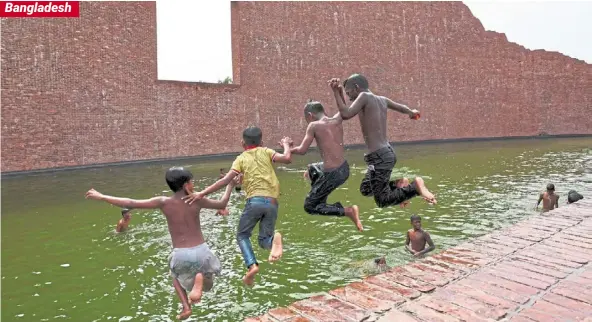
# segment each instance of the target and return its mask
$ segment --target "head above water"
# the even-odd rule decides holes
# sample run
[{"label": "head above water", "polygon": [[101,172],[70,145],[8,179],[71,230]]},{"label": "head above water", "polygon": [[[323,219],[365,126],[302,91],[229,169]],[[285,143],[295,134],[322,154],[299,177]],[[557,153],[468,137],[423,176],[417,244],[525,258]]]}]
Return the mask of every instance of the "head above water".
[{"label": "head above water", "polygon": [[410,221],[414,229],[420,229],[421,227],[421,217],[418,215],[413,215],[410,217]]},{"label": "head above water", "polygon": [[578,201],[584,198],[583,196],[574,190],[570,190],[568,193],[568,203],[570,203],[570,204]]},{"label": "head above water", "polygon": [[243,132],[243,145],[244,147],[261,146],[262,142],[262,132],[260,128],[253,126],[248,126]]},{"label": "head above water", "polygon": [[554,184],[549,183],[546,187],[546,189],[548,192],[552,192],[556,189],[555,188]]},{"label": "head above water", "polygon": [[175,193],[179,191],[183,190],[187,193],[193,190],[193,181],[192,183],[193,176],[191,172],[182,167],[172,167],[168,169],[165,175],[165,179],[170,189]]},{"label": "head above water", "polygon": [[343,86],[346,94],[351,101],[353,101],[358,97],[360,93],[368,91],[369,87],[368,81],[364,75],[358,74],[353,74],[347,79],[343,82]]},{"label": "head above water", "polygon": [[121,212],[122,216],[125,220],[130,220],[131,218],[131,209],[126,208],[122,208]]},{"label": "head above water", "polygon": [[325,115],[324,107],[323,106],[320,102],[309,99],[304,108],[305,120],[309,123],[313,121],[319,120],[321,118]]}]

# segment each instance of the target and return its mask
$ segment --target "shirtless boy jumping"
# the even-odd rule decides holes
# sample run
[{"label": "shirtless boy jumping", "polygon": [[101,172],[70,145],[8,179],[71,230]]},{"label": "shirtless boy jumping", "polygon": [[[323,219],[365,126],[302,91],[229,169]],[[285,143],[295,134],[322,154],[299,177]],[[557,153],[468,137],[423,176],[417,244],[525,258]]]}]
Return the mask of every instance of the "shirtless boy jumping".
[{"label": "shirtless boy jumping", "polygon": [[537,203],[535,207],[535,210],[537,210],[540,203],[543,201],[543,207],[542,212],[547,212],[554,209],[559,207],[558,200],[559,200],[559,196],[555,194],[555,189],[554,184],[549,183],[546,188],[546,191],[540,194]]},{"label": "shirtless boy jumping", "polygon": [[[373,94],[369,89],[367,78],[359,74],[354,74],[344,81],[342,86],[339,79],[335,78],[328,81],[331,87],[342,118],[346,120],[358,115],[360,120],[361,128],[368,151],[364,158],[368,166],[368,170],[361,184],[360,189],[362,195],[367,196],[373,195],[377,206],[382,208],[402,203],[418,195],[422,196],[429,204],[436,204],[435,196],[426,188],[423,178],[417,177],[412,183],[405,187],[394,187],[389,183],[391,174],[396,162],[396,155],[387,138],[387,113],[388,109],[409,115],[410,119],[415,119],[419,112],[404,105],[394,102],[386,97]],[[348,108],[343,99],[343,91],[353,103]]]},{"label": "shirtless boy jumping", "polygon": [[[428,232],[423,230],[421,226],[421,217],[417,215],[412,215],[410,219],[413,228],[408,230],[405,244],[405,248],[415,257],[421,257],[427,253],[432,251],[436,248]],[[426,248],[426,243],[430,247]]]},{"label": "shirtless boy jumping", "polygon": [[[173,167],[167,171],[165,177],[168,185],[174,194],[170,197],[160,196],[149,199],[139,200],[109,196],[92,189],[86,193],[86,198],[106,202],[119,207],[143,209],[160,209],[165,216],[172,241],[173,248],[170,264],[170,269],[175,289],[183,305],[183,311],[176,317],[181,320],[187,319],[192,313],[190,304],[198,303],[201,299],[203,291],[207,292],[213,287],[214,275],[219,275],[221,270],[220,262],[205,243],[201,229],[199,216],[201,208],[210,209],[224,209],[228,203],[234,182],[230,181],[222,198],[218,201],[205,198],[201,199],[190,205],[186,204],[182,198],[193,191],[192,173],[181,167]],[[186,292],[190,292],[188,297]]]},{"label": "shirtless boy jumping", "polygon": [[360,221],[358,206],[343,207],[341,203],[328,204],[327,199],[330,193],[346,182],[350,173],[348,162],[344,159],[343,132],[342,120],[339,113],[332,117],[327,116],[321,102],[309,101],[304,108],[305,119],[308,124],[305,136],[299,146],[291,149],[291,153],[305,155],[314,139],[316,141],[323,163],[310,165],[306,172],[311,182],[311,189],[304,202],[304,210],[310,214],[333,216],[344,216],[349,218],[356,226],[359,231],[363,231],[363,227]]}]

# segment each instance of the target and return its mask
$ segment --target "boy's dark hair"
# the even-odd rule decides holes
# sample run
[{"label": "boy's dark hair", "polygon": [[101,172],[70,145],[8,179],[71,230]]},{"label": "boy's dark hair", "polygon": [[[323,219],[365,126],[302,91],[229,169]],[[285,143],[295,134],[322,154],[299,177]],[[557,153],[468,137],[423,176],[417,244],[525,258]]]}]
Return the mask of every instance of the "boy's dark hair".
[{"label": "boy's dark hair", "polygon": [[318,101],[314,101],[311,99],[309,99],[304,108],[304,112],[307,113],[315,114],[324,113],[324,109],[323,105],[319,102]]},{"label": "boy's dark hair", "polygon": [[122,217],[125,217],[125,214],[129,213],[132,210],[129,208],[123,208],[122,207],[121,212]]},{"label": "boy's dark hair", "polygon": [[183,187],[183,185],[193,179],[193,175],[190,171],[185,169],[182,167],[172,167],[166,171],[165,178],[167,183],[171,190],[174,192],[180,191]]},{"label": "boy's dark hair", "polygon": [[554,191],[555,189],[555,188],[554,184],[549,183],[546,188],[547,190]]},{"label": "boy's dark hair", "polygon": [[260,128],[253,126],[251,126],[246,128],[243,132],[243,139],[246,145],[255,145],[259,146],[261,144],[262,138],[262,132]]},{"label": "boy's dark hair", "polygon": [[368,81],[365,76],[364,76],[360,74],[352,74],[348,79],[344,80],[343,85],[344,89],[349,84],[350,88],[356,85],[361,89],[368,89],[369,87]]},{"label": "boy's dark hair", "polygon": [[410,217],[410,221],[412,222],[417,220],[421,221],[421,217],[418,215],[413,215]]}]

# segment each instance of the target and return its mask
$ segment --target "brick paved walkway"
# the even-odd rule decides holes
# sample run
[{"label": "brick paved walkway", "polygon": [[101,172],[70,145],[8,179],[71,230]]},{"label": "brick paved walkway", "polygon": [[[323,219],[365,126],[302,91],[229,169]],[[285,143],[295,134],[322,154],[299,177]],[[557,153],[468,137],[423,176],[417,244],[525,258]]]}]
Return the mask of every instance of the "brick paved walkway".
[{"label": "brick paved walkway", "polygon": [[569,206],[563,205],[558,209],[542,215],[532,216],[508,228],[474,239],[430,257],[392,269],[386,272],[326,293],[293,303],[286,308],[273,309],[259,317],[246,319],[246,321],[365,321],[396,322],[419,321],[503,321],[529,322],[538,321],[592,321],[592,262],[592,204],[592,200],[584,199]]}]

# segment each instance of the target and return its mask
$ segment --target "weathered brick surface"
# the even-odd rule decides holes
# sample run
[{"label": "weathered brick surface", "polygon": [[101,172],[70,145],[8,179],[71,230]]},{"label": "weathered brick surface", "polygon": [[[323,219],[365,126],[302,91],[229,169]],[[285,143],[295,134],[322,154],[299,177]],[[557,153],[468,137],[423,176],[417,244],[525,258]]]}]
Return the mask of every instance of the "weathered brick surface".
[{"label": "weathered brick surface", "polygon": [[375,276],[366,278],[365,282],[375,285],[383,289],[410,299],[418,298],[421,294],[420,292],[412,288],[407,287],[394,282],[391,282],[385,279],[379,278]]},{"label": "weathered brick surface", "polygon": [[416,316],[423,321],[446,322],[456,322],[461,320],[455,317],[445,314],[436,311],[432,309],[419,304],[415,302],[411,302],[404,305],[399,309],[402,311],[411,313]]},{"label": "weathered brick surface", "polygon": [[326,295],[319,295],[321,296],[316,296],[309,299],[314,303],[319,303],[322,305],[329,307],[338,312],[343,316],[350,320],[359,321],[363,320],[370,316],[370,312],[358,307],[340,300],[336,298]]},{"label": "weathered brick surface", "polygon": [[592,318],[592,306],[580,301],[573,300],[563,296],[558,295],[554,293],[547,293],[542,299],[546,301],[563,307],[568,309],[586,314]]},{"label": "weathered brick surface", "polygon": [[356,321],[353,319],[348,319],[348,317],[343,315],[339,312],[319,303],[314,302],[310,299],[307,299],[296,302],[289,306],[290,309],[295,311],[300,312],[304,315],[320,321]]},{"label": "weathered brick surface", "polygon": [[271,310],[266,313],[277,320],[282,322],[287,321],[298,316],[298,314],[288,308],[276,308]]},{"label": "weathered brick surface", "polygon": [[515,260],[522,261],[527,263],[556,270],[567,274],[573,272],[574,268],[569,267],[559,264],[546,261],[544,259],[534,258],[531,257],[518,255],[519,256],[514,256],[510,259]]},{"label": "weathered brick surface", "polygon": [[344,301],[350,303],[368,310],[375,312],[383,312],[389,310],[392,306],[392,302],[380,300],[363,294],[349,288],[340,288],[331,291],[328,293]]},{"label": "weathered brick surface", "polygon": [[[482,299],[492,300],[497,298],[484,294],[476,298],[469,296],[467,290],[450,287],[446,287],[446,288],[435,292],[432,296],[423,300],[425,302],[430,301],[438,303],[441,302],[453,304],[467,310],[471,310],[475,314],[481,318],[499,319],[506,315],[507,310],[510,306],[506,309],[491,307]],[[424,305],[438,311],[442,311],[437,306],[433,306],[425,303]],[[462,319],[462,316],[454,315],[456,316]],[[468,319],[469,321],[474,319]]]},{"label": "weathered brick surface", "polygon": [[419,322],[408,314],[402,312],[398,310],[395,309],[390,311],[385,315],[376,321],[379,322],[391,322],[395,321],[400,322]]},{"label": "weathered brick surface", "polygon": [[[553,52],[531,51],[508,41],[503,34],[487,31],[462,2],[241,2],[232,4],[233,77],[236,84],[231,86],[164,81],[157,81],[155,2],[82,2],[80,19],[1,19],[2,98],[1,133],[2,172],[113,162],[210,154],[240,151],[240,132],[248,123],[261,126],[267,142],[276,142],[284,134],[300,140],[304,133],[301,107],[308,98],[317,98],[331,107],[333,99],[325,82],[330,77],[344,77],[355,72],[366,74],[374,91],[419,108],[423,118],[415,123],[393,112],[389,118],[392,141],[478,137],[533,136],[541,134],[592,134],[592,114],[588,113],[592,100],[592,67],[584,62]],[[362,143],[359,124],[354,121],[345,123],[345,143]]]},{"label": "weathered brick surface", "polygon": [[531,294],[522,293],[511,290],[506,287],[491,283],[486,282],[479,280],[470,278],[472,279],[464,279],[459,281],[456,285],[464,287],[470,290],[470,289],[474,288],[482,291],[490,295],[494,295],[513,302],[518,304],[522,304],[526,303],[529,299]]},{"label": "weathered brick surface", "polygon": [[509,266],[519,268],[526,270],[558,278],[564,278],[568,276],[568,274],[559,270],[557,270],[538,265],[533,264],[526,262],[518,260],[510,260],[503,262],[507,265],[511,265]]}]

